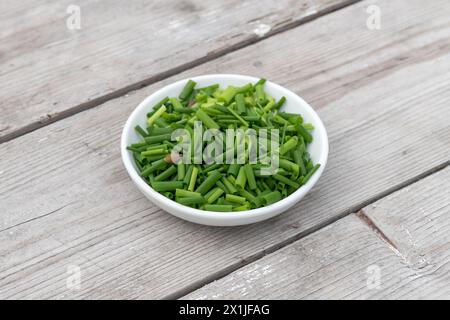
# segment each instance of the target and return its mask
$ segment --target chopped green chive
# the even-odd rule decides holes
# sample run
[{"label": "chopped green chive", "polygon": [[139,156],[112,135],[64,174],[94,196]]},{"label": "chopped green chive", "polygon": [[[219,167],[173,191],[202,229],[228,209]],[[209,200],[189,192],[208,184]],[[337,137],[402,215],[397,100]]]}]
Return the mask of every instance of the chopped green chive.
[{"label": "chopped green chive", "polygon": [[179,180],[183,180],[185,175],[185,164],[182,162],[181,161],[178,165],[177,174],[177,179]]},{"label": "chopped green chive", "polygon": [[184,189],[176,189],[176,191],[175,195],[178,197],[186,197],[201,196],[201,194],[196,192],[192,192]]},{"label": "chopped green chive", "polygon": [[160,192],[169,191],[173,191],[177,189],[179,189],[183,187],[183,182],[179,181],[155,181],[151,183],[151,184],[154,190]]},{"label": "chopped green chive", "polygon": [[236,95],[235,98],[237,109],[239,114],[244,114],[246,111],[246,109],[244,95],[240,93]]},{"label": "chopped green chive", "polygon": [[298,142],[298,138],[295,136],[291,138],[280,147],[280,154],[283,155],[287,153],[289,151],[296,147],[296,146]]},{"label": "chopped green chive", "polygon": [[[132,154],[136,167],[144,181],[151,185],[153,189],[168,198],[188,207],[217,212],[235,212],[249,210],[270,205],[286,197],[308,182],[321,166],[314,163],[308,151],[308,147],[313,140],[314,125],[304,122],[302,115],[279,111],[286,102],[286,97],[272,97],[263,89],[267,80],[261,79],[254,84],[250,83],[243,86],[230,86],[221,89],[217,83],[196,89],[196,82],[192,80],[187,81],[178,97],[165,97],[153,106],[153,110],[148,112],[146,127],[137,125],[134,128],[139,140],[127,147]],[[207,128],[220,130],[224,136],[213,136],[223,149],[214,149],[214,159],[223,159],[225,163],[203,163],[203,154],[199,156],[210,142],[204,141]],[[255,144],[253,137],[247,130],[252,130],[258,134],[263,130],[277,129],[280,136],[262,138]],[[172,141],[172,133],[179,129],[186,130],[190,136],[190,141]],[[279,157],[279,166],[276,170],[266,171],[271,167],[266,161],[275,157]],[[180,142],[195,142],[181,152],[175,149]],[[239,130],[245,134],[235,133],[230,138],[224,134],[227,129]],[[250,154],[252,149],[260,152],[256,163]],[[192,163],[182,163],[187,155]],[[273,147],[270,142],[276,142],[279,147]],[[199,122],[203,125],[201,132],[197,131],[201,126]],[[247,148],[242,154],[242,147]]]},{"label": "chopped green chive", "polygon": [[231,205],[223,205],[207,204],[206,206],[205,204],[203,208],[208,211],[225,212],[229,212],[233,211],[233,206]]},{"label": "chopped green chive", "polygon": [[204,196],[207,198],[207,202],[210,204],[214,203],[224,192],[222,189],[218,188],[214,188],[208,196]]},{"label": "chopped green chive", "polygon": [[277,202],[282,199],[282,196],[280,192],[278,191],[273,191],[275,192],[271,192],[263,196],[263,198],[266,204],[269,205],[274,203]]},{"label": "chopped green chive", "polygon": [[177,198],[176,201],[181,204],[186,205],[202,204],[206,202],[206,200],[201,196],[189,196],[191,197],[187,197]]},{"label": "chopped green chive", "polygon": [[235,163],[233,164],[231,164],[228,170],[228,174],[234,176],[235,178],[238,174],[240,167],[240,165]]},{"label": "chopped green chive", "polygon": [[209,175],[197,189],[196,192],[198,192],[202,194],[203,195],[204,194],[214,186],[214,184],[216,184],[222,176],[220,172],[216,170],[215,170]]},{"label": "chopped green chive", "polygon": [[197,118],[202,121],[204,125],[210,129],[219,129],[220,127],[206,112],[201,109],[199,109],[196,114]]},{"label": "chopped green chive", "polygon": [[246,127],[250,126],[249,125],[247,121],[246,121],[241,117],[232,109],[229,106],[228,108],[229,112]]},{"label": "chopped green chive", "polygon": [[249,187],[251,190],[255,190],[257,187],[255,178],[253,170],[251,165],[250,164],[246,164],[244,167],[245,174]]},{"label": "chopped green chive", "polygon": [[164,159],[160,159],[150,164],[141,174],[142,177],[146,177],[150,175],[152,173],[158,170],[160,170],[166,168],[167,164],[167,163]]},{"label": "chopped green chive", "polygon": [[298,188],[300,187],[300,184],[295,181],[292,180],[281,175],[277,174],[273,175],[273,178],[285,184],[293,187]]},{"label": "chopped green chive", "polygon": [[143,128],[138,125],[136,126],[135,127],[135,131],[141,135],[141,137],[145,138],[146,136],[147,138],[148,134]]},{"label": "chopped green chive", "polygon": [[302,184],[306,184],[313,174],[320,168],[320,164],[316,164],[308,173],[302,180]]},{"label": "chopped green chive", "polygon": [[160,143],[166,140],[170,140],[171,138],[171,134],[169,133],[165,134],[161,134],[161,135],[150,136],[145,138],[145,142],[149,144]]},{"label": "chopped green chive", "polygon": [[148,125],[152,125],[167,109],[165,105],[162,105],[159,109],[155,111],[156,112],[147,119],[147,123]]},{"label": "chopped green chive", "polygon": [[167,169],[157,176],[155,177],[155,181],[162,181],[166,180],[172,176],[176,173],[177,173],[177,169],[176,166],[172,165]]},{"label": "chopped green chive", "polygon": [[237,175],[236,182],[236,186],[241,187],[239,188],[244,189],[247,181],[247,177],[245,171],[245,167],[243,166],[241,166],[239,170],[238,177]]},{"label": "chopped green chive", "polygon": [[231,181],[227,178],[224,177],[220,180],[229,192],[229,193],[233,194],[237,192],[239,192],[238,191],[234,185],[234,183],[230,182]]},{"label": "chopped green chive", "polygon": [[199,171],[197,167],[194,167],[191,175],[189,184],[188,189],[190,191],[194,191],[195,186],[197,178],[198,172]]},{"label": "chopped green chive", "polygon": [[246,198],[230,194],[226,194],[225,196],[225,200],[231,202],[235,203],[242,204],[246,202]]},{"label": "chopped green chive", "polygon": [[196,84],[197,83],[192,80],[188,80],[188,82],[187,82],[179,96],[179,99],[182,100],[186,100],[192,93]]}]

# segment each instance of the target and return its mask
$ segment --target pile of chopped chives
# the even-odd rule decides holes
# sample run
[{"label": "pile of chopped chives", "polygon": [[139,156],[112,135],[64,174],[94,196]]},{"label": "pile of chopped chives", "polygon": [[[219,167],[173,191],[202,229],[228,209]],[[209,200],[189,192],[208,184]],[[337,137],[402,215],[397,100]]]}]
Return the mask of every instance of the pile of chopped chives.
[{"label": "pile of chopped chives", "polygon": [[[277,101],[264,91],[265,80],[261,79],[255,84],[250,83],[241,87],[229,86],[223,90],[216,84],[201,88],[196,88],[196,82],[189,80],[178,97],[166,97],[154,106],[153,110],[147,114],[147,127],[136,126],[135,130],[142,137],[141,141],[130,145],[127,149],[132,152],[141,177],[156,191],[170,199],[187,206],[204,210],[222,212],[249,210],[270,205],[288,196],[307,182],[321,165],[313,163],[307,150],[308,144],[312,142],[313,138],[310,132],[314,129],[311,124],[303,123],[302,115],[283,112],[279,111],[286,99],[283,97]],[[261,163],[229,164],[186,164],[173,158],[171,152],[176,142],[170,140],[174,129],[184,129],[192,133],[195,121],[201,121],[204,128],[224,130],[229,129],[279,130],[279,169],[271,175],[261,175]]]}]

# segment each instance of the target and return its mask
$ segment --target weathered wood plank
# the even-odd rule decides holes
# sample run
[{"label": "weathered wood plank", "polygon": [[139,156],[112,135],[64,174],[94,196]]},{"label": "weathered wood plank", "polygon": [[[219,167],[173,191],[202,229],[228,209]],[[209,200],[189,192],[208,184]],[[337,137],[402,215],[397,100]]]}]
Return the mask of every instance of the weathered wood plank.
[{"label": "weathered wood plank", "polygon": [[350,215],[274,253],[240,269],[227,276],[204,287],[182,298],[184,299],[312,299],[343,298],[355,291],[358,298],[369,298],[378,290],[372,290],[367,286],[374,282],[369,281],[369,269],[376,265],[383,269],[383,273],[389,274],[390,279],[405,281],[412,273],[399,260],[392,251],[379,240],[355,215]]},{"label": "weathered wood plank", "polygon": [[[0,15],[2,26],[0,33],[0,82],[2,86],[0,129],[0,142],[29,131],[48,123],[118,96],[134,88],[138,88],[255,41],[260,37],[254,32],[262,25],[268,25],[272,34],[313,18],[355,1],[351,0],[283,0],[279,1],[261,0],[242,1],[238,0],[207,2],[196,0],[180,0],[165,2],[138,0],[132,2],[79,0],[75,3],[71,1],[2,1]],[[70,30],[65,26],[69,15],[66,11],[69,6],[75,4],[81,9],[81,30]]]},{"label": "weathered wood plank", "polygon": [[359,221],[355,214],[344,218],[321,230],[249,265],[184,297],[186,299],[376,299],[450,299],[450,167],[439,172],[378,201],[362,210],[363,219]]},{"label": "weathered wood plank", "polygon": [[363,213],[371,220],[376,227],[382,230],[384,234],[392,243],[404,261],[415,273],[416,277],[412,280],[414,286],[409,285],[400,288],[392,293],[391,297],[397,299],[450,299],[450,167],[430,177],[404,189],[364,209]]},{"label": "weathered wood plank", "polygon": [[[407,12],[400,16],[395,13],[404,7],[404,2],[379,1],[383,7],[388,8],[385,19],[391,23],[382,34],[365,29],[365,21],[352,18],[364,11],[369,1],[353,6],[188,71],[177,78],[208,72],[220,71],[259,74],[282,84],[314,101],[329,131],[331,147],[329,166],[317,187],[293,210],[266,223],[231,229],[204,227],[184,222],[158,210],[134,188],[122,166],[118,149],[121,127],[130,111],[149,93],[175,79],[170,79],[59,122],[0,146],[0,206],[8,212],[0,217],[0,297],[28,297],[141,298],[175,296],[233,270],[242,264],[316,229],[385,193],[448,161],[449,131],[447,126],[450,76],[446,71],[450,68],[450,57],[445,48],[448,43],[448,30],[441,28],[448,20],[445,10],[437,10],[432,5],[424,7],[420,1],[408,1]],[[71,264],[79,264],[83,271],[81,291],[71,291],[66,288],[66,267]],[[284,50],[279,50],[279,43],[285,43]],[[329,39],[324,47],[324,37]],[[324,88],[322,97],[319,88]]]}]

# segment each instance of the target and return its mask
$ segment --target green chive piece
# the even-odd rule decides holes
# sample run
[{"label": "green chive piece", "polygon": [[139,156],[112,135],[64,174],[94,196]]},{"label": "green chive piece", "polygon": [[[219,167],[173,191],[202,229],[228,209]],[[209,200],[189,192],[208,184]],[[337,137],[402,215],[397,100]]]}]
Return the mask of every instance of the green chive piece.
[{"label": "green chive piece", "polygon": [[[288,171],[293,173],[293,176],[297,177],[299,173],[299,165],[288,160],[284,159],[280,159],[279,161],[280,167],[287,170]],[[293,151],[295,152],[297,149]]]},{"label": "green chive piece", "polygon": [[180,162],[177,166],[177,180],[183,180],[185,176],[186,173],[185,170],[186,167],[185,164],[180,161]]},{"label": "green chive piece", "polygon": [[151,156],[155,155],[166,154],[167,152],[167,148],[158,148],[156,149],[152,149],[141,152],[141,156]]},{"label": "green chive piece", "polygon": [[278,191],[273,191],[275,192],[271,192],[263,196],[264,202],[265,200],[266,205],[269,205],[279,201],[282,197],[281,193]]},{"label": "green chive piece", "polygon": [[239,170],[238,177],[237,175],[236,182],[236,186],[241,187],[239,188],[244,189],[247,181],[247,178],[245,172],[245,167],[243,166],[241,166]]},{"label": "green chive piece", "polygon": [[199,196],[193,196],[178,198],[175,200],[179,203],[185,205],[189,205],[202,204],[206,202],[206,200],[201,195]]},{"label": "green chive piece", "polygon": [[246,190],[245,189],[241,189],[240,192],[241,196],[245,197],[247,200],[253,203],[258,207],[262,206],[262,202],[261,198],[257,197],[256,197],[252,194]]},{"label": "green chive piece", "polygon": [[136,127],[135,125],[135,131],[141,135],[141,137],[145,138],[146,136],[147,138],[148,134],[141,126],[137,125]]},{"label": "green chive piece", "polygon": [[246,112],[246,108],[244,96],[244,95],[240,93],[236,95],[235,98],[237,109],[239,114],[242,114]]},{"label": "green chive piece", "polygon": [[194,191],[195,186],[197,179],[198,171],[199,171],[197,167],[194,167],[191,175],[189,184],[188,189],[190,191]]},{"label": "green chive piece", "polygon": [[196,192],[192,192],[184,189],[176,189],[175,195],[178,197],[190,197],[201,196],[201,194]]},{"label": "green chive piece", "polygon": [[189,165],[189,166],[184,179],[183,182],[186,186],[188,186],[190,182],[190,177],[191,179],[192,172],[194,168],[194,165]]},{"label": "green chive piece", "polygon": [[164,169],[167,166],[167,162],[163,159],[161,159],[154,162],[144,170],[141,174],[142,177],[146,177],[150,175],[152,173],[158,170]]},{"label": "green chive piece", "polygon": [[233,110],[229,107],[228,108],[229,112],[246,127],[250,126],[249,125],[247,121],[246,121],[241,117]]},{"label": "green chive piece", "polygon": [[261,105],[265,104],[266,98],[265,92],[264,92],[263,88],[263,84],[259,84],[255,86],[255,94],[257,102]]},{"label": "green chive piece", "polygon": [[161,192],[170,191],[174,191],[183,187],[183,182],[181,181],[154,181],[153,183],[152,181],[152,186],[155,191]]},{"label": "green chive piece", "polygon": [[242,204],[246,202],[246,198],[230,194],[226,194],[224,199],[230,202],[239,203],[237,204]]},{"label": "green chive piece", "polygon": [[250,164],[246,164],[244,167],[245,174],[249,187],[251,190],[255,190],[257,187],[255,178],[252,167]]},{"label": "green chive piece", "polygon": [[204,205],[204,209],[208,211],[223,212],[229,212],[233,211],[233,206],[231,205],[226,205],[206,204],[208,205]]},{"label": "green chive piece", "polygon": [[229,193],[233,194],[237,192],[238,191],[234,185],[234,184],[229,181],[231,180],[227,180],[229,179],[224,177],[220,180],[224,185],[227,189],[228,189]]},{"label": "green chive piece", "polygon": [[196,114],[197,118],[202,121],[204,125],[210,129],[220,129],[220,126],[207,114],[201,109],[199,109]]},{"label": "green chive piece", "polygon": [[164,97],[163,99],[158,102],[158,103],[153,106],[153,110],[157,110],[158,109],[167,102],[169,101],[169,98],[168,97]]},{"label": "green chive piece", "polygon": [[176,166],[172,165],[160,174],[159,175],[155,177],[155,181],[163,181],[168,179],[172,176],[177,172],[177,170]]},{"label": "green chive piece", "polygon": [[145,142],[148,144],[160,143],[166,140],[171,140],[171,134],[169,133],[165,134],[153,136],[150,136],[145,138]]},{"label": "green chive piece", "polygon": [[174,108],[184,108],[180,101],[177,98],[173,97],[169,99],[172,104]]},{"label": "green chive piece", "polygon": [[162,128],[154,126],[150,126],[149,128],[148,126],[149,135],[154,135],[171,134],[173,131],[173,129],[169,127],[164,127]]},{"label": "green chive piece", "polygon": [[311,134],[300,124],[299,124],[295,126],[295,127],[299,135],[302,136],[305,141],[305,142],[310,143],[312,142],[313,138]]},{"label": "green chive piece", "polygon": [[320,168],[320,164],[316,164],[308,173],[302,180],[302,185],[306,184],[314,173]]},{"label": "green chive piece", "polygon": [[150,117],[147,120],[148,125],[153,125],[153,124],[167,109],[165,105],[162,105],[159,109],[155,111],[155,113]]},{"label": "green chive piece", "polygon": [[217,183],[215,182],[219,181],[222,176],[220,172],[216,170],[214,171],[211,172],[211,173],[203,182],[197,189],[196,192],[198,192],[202,194],[203,195],[209,190]]},{"label": "green chive piece", "polygon": [[250,209],[250,205],[248,203],[241,206],[235,207],[233,207],[233,211],[245,211]]},{"label": "green chive piece", "polygon": [[291,138],[285,143],[280,147],[280,154],[283,155],[287,153],[289,151],[296,147],[298,142],[298,138],[295,136]]},{"label": "green chive piece", "polygon": [[277,180],[287,185],[291,186],[295,188],[299,188],[300,186],[300,184],[295,181],[292,180],[283,176],[278,174],[274,174],[272,177]]},{"label": "green chive piece", "polygon": [[224,101],[228,104],[234,97],[238,91],[238,90],[236,87],[230,86],[223,90],[222,92],[219,96],[219,100],[220,99]]},{"label": "green chive piece", "polygon": [[273,99],[269,101],[264,108],[263,107],[264,112],[268,112],[276,106],[275,102]]},{"label": "green chive piece", "polygon": [[234,163],[232,164],[231,164],[229,168],[227,173],[229,174],[227,175],[231,175],[235,177],[237,176],[241,165]]},{"label": "green chive piece", "polygon": [[282,107],[286,100],[286,99],[283,95],[283,98],[282,96],[278,102],[277,102],[273,108],[277,110],[278,110]]},{"label": "green chive piece", "polygon": [[182,100],[186,100],[192,93],[196,84],[196,82],[192,80],[188,80],[188,81],[181,92],[179,96],[179,99]]},{"label": "green chive piece", "polygon": [[226,193],[231,193],[231,192],[223,182],[219,181],[218,182],[217,180],[216,185]]},{"label": "green chive piece", "polygon": [[247,84],[241,87],[237,87],[236,90],[236,92],[241,93],[245,93],[249,91],[253,88],[253,85],[250,83]]},{"label": "green chive piece", "polygon": [[205,196],[207,200],[208,203],[211,204],[215,202],[224,192],[222,189],[218,188],[214,188],[211,192],[211,194],[207,197]]}]

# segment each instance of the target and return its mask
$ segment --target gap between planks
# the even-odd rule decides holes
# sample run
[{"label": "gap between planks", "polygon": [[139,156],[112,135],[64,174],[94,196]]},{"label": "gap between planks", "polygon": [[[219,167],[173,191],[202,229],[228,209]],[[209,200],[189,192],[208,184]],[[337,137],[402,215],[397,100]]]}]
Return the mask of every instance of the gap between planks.
[{"label": "gap between planks", "polygon": [[82,103],[58,113],[54,115],[49,115],[44,119],[34,122],[12,132],[0,137],[0,144],[7,142],[55,122],[67,118],[76,114],[96,107],[106,102],[123,96],[132,91],[141,89],[155,83],[208,62],[215,60],[232,52],[246,47],[269,38],[273,36],[295,28],[316,19],[354,4],[362,0],[348,0],[329,7],[305,17],[303,19],[286,24],[272,30],[262,37],[256,35],[237,43],[211,53],[203,57],[199,58],[165,71],[158,73],[155,75],[124,87],[94,99]]},{"label": "gap between planks", "polygon": [[361,220],[365,224],[385,243],[394,251],[398,251],[392,240],[387,237],[374,223],[371,219],[362,212],[363,208],[384,198],[423,179],[447,168],[450,164],[450,160],[435,167],[380,193],[365,201],[356,205],[343,213],[328,220],[309,229],[299,233],[289,238],[284,241],[266,249],[242,261],[238,264],[231,266],[207,277],[198,282],[162,298],[164,300],[168,300],[179,299],[213,282],[223,278],[243,267],[255,262],[295,242],[320,230],[353,213],[357,213],[357,215]]}]

